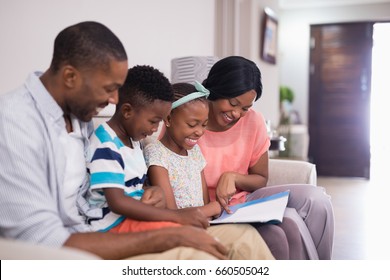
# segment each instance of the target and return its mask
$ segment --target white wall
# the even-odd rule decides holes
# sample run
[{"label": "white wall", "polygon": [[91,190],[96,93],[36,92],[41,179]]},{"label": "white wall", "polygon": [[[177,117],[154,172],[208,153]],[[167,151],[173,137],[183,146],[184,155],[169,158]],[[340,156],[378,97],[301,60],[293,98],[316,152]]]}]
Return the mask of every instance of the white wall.
[{"label": "white wall", "polygon": [[279,75],[280,63],[278,57],[275,64],[270,64],[264,61],[260,58],[261,42],[261,34],[264,8],[267,7],[271,8],[276,15],[279,16],[279,10],[277,1],[271,0],[254,0],[251,9],[252,18],[251,25],[251,33],[252,42],[251,40],[250,58],[257,63],[262,73],[263,89],[263,96],[254,104],[254,109],[262,112],[265,118],[271,121],[271,126],[276,127],[279,122]]},{"label": "white wall", "polygon": [[[22,84],[29,73],[36,70],[45,71],[50,63],[54,38],[62,29],[72,24],[86,20],[93,20],[101,22],[106,25],[116,33],[123,43],[128,54],[130,66],[137,64],[148,64],[158,68],[169,78],[171,73],[170,64],[171,59],[175,57],[198,55],[215,55],[215,0],[69,0],[65,1],[43,0],[28,1],[24,0],[0,0],[0,95]],[[262,98],[255,104],[254,108],[263,112],[264,116],[276,125],[279,117],[278,104],[278,65],[270,65],[260,59],[260,26],[264,7],[269,6],[277,11],[278,7],[277,1],[269,0],[238,0],[233,4],[239,7],[239,34],[235,43],[238,48],[234,54],[241,55],[253,60],[257,63],[263,74],[264,93]],[[105,111],[111,112],[113,108],[109,108]]]},{"label": "white wall", "polygon": [[0,0],[0,94],[12,89],[22,84],[27,76],[32,71],[39,70],[43,71],[47,69],[51,60],[54,38],[63,28],[78,22],[88,20],[98,21],[108,26],[122,41],[128,54],[130,66],[137,64],[149,64],[161,70],[170,79],[170,60],[175,57],[194,55],[214,55],[214,19],[215,9],[213,0],[110,0],[68,0],[64,1],[46,0],[35,0],[31,1],[21,0]]},{"label": "white wall", "polygon": [[260,51],[261,47],[260,42],[261,30],[264,8],[269,7],[278,15],[278,2],[273,0],[216,0],[217,6],[216,38],[219,38],[216,42],[216,55],[220,58],[231,55],[238,55],[243,56],[255,62],[260,69],[262,74],[263,88],[263,95],[253,106],[254,109],[263,113],[264,117],[272,122],[270,123],[275,127],[279,124],[279,80],[278,69],[279,63],[274,64],[270,64],[264,61],[260,57]]},{"label": "white wall", "polygon": [[344,22],[367,21],[390,21],[390,4],[374,4],[370,5],[341,6],[330,8],[325,7],[302,9],[280,10],[279,31],[279,59],[280,63],[279,67],[280,83],[291,87],[296,94],[296,98],[293,104],[293,108],[298,110],[304,123],[307,124],[308,120],[309,71],[309,48],[310,24],[335,23]]}]

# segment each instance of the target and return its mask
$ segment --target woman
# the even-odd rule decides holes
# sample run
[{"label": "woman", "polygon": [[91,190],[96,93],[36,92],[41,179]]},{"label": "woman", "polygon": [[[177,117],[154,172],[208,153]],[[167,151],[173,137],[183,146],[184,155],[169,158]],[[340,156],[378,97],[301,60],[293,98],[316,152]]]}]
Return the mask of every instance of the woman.
[{"label": "woman", "polygon": [[218,200],[225,210],[229,211],[229,205],[256,199],[287,190],[291,190],[283,223],[278,225],[262,224],[254,225],[269,246],[276,259],[330,259],[332,251],[334,230],[334,223],[333,210],[329,197],[322,188],[310,185],[266,186],[268,178],[268,149],[270,144],[263,116],[251,109],[254,102],[259,99],[262,93],[261,73],[255,63],[242,57],[236,56],[231,56],[220,60],[214,64],[203,84],[210,92],[209,100],[210,102],[209,119],[206,132],[198,142],[207,162],[204,172],[211,200]]}]

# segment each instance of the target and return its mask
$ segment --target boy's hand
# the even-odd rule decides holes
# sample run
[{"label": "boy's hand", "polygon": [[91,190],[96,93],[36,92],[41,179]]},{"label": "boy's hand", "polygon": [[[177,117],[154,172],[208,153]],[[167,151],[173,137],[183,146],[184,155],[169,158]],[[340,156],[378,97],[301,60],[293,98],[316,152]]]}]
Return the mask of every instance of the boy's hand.
[{"label": "boy's hand", "polygon": [[154,186],[144,187],[144,194],[142,195],[141,202],[150,205],[160,208],[166,208],[166,203],[165,196],[163,191],[160,187]]},{"label": "boy's hand", "polygon": [[208,217],[198,208],[193,208],[189,208],[177,209],[178,217],[178,218],[177,222],[184,225],[190,225],[206,229],[210,224],[209,223]]}]

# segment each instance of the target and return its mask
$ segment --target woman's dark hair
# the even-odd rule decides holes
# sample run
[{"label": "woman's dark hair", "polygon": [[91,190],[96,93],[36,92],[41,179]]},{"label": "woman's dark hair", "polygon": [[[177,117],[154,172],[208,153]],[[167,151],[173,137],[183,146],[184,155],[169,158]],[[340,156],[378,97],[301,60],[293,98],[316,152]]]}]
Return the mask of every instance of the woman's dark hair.
[{"label": "woman's dark hair", "polygon": [[262,88],[261,73],[256,64],[252,61],[240,56],[229,56],[217,61],[212,67],[207,77],[202,84],[211,92],[208,98],[211,101],[219,99],[233,98],[241,95],[251,90],[255,90],[257,95],[255,100],[258,100],[262,94]]}]

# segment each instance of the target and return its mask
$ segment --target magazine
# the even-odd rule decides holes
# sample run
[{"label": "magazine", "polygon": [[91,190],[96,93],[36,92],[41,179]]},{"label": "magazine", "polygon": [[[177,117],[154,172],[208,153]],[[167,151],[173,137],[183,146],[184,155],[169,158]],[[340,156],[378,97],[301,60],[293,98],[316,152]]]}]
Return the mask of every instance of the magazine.
[{"label": "magazine", "polygon": [[229,214],[224,210],[219,218],[210,221],[210,224],[235,223],[251,223],[255,222],[266,223],[273,223],[277,224],[282,222],[285,209],[288,201],[289,191],[285,191],[270,196],[247,202],[235,205],[230,207],[233,213]]}]

